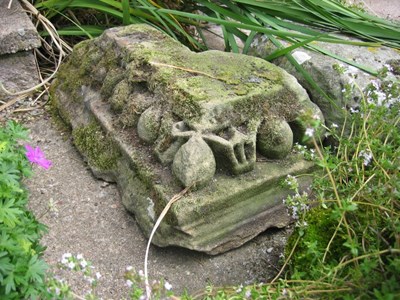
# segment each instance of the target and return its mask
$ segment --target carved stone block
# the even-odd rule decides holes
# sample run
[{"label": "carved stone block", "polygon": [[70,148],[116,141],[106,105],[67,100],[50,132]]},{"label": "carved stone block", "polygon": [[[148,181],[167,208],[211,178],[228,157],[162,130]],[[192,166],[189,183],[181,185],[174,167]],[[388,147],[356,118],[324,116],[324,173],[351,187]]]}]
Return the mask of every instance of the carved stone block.
[{"label": "carved stone block", "polygon": [[[289,174],[309,173],[314,165],[291,152],[293,142],[302,140],[305,129],[301,121],[303,116],[313,114],[324,120],[319,108],[310,101],[305,91],[293,77],[278,67],[258,58],[237,54],[214,51],[194,53],[163,33],[145,25],[134,25],[107,30],[101,37],[78,44],[68,61],[60,69],[56,83],[52,87],[53,100],[63,119],[71,126],[75,144],[97,176],[117,182],[126,208],[134,214],[144,233],[148,236],[158,216],[170,198],[184,187],[192,186],[191,191],[173,205],[152,241],[159,246],[176,245],[213,254],[220,253],[241,245],[268,228],[286,226],[290,220],[281,201],[290,193],[278,184]],[[299,180],[304,188],[309,184],[310,179],[306,175]]]}]

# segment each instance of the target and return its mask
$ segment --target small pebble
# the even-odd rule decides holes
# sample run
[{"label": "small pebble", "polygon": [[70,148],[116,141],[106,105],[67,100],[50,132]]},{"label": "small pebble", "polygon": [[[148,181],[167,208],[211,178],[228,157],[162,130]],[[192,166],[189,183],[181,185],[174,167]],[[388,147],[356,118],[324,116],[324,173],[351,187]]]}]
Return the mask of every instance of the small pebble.
[{"label": "small pebble", "polygon": [[110,183],[105,181],[101,184],[101,188],[104,188],[110,185]]}]

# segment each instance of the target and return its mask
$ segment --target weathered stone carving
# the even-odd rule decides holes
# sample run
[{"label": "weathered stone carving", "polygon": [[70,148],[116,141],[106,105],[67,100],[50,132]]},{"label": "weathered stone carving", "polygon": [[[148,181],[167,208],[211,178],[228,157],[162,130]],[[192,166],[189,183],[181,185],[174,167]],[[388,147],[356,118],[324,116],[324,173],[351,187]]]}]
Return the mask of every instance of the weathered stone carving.
[{"label": "weathered stone carving", "polygon": [[[324,120],[319,108],[310,101],[305,91],[292,76],[281,69],[260,59],[243,55],[213,51],[194,53],[169,37],[144,24],[106,30],[100,38],[78,44],[67,63],[60,69],[57,81],[52,89],[55,104],[64,120],[71,125],[75,143],[96,175],[118,183],[125,207],[134,214],[145,234],[149,234],[156,218],[170,198],[184,187],[193,186],[191,192],[174,205],[154,237],[153,243],[162,246],[177,245],[213,254],[220,253],[239,246],[269,227],[282,227],[290,222],[281,201],[288,193],[278,182],[288,174],[307,173],[314,166],[291,152],[293,141],[302,141],[305,129],[300,117],[310,113]],[[300,180],[304,187],[310,181],[305,175]],[[263,156],[262,162],[257,161],[257,156]]]}]

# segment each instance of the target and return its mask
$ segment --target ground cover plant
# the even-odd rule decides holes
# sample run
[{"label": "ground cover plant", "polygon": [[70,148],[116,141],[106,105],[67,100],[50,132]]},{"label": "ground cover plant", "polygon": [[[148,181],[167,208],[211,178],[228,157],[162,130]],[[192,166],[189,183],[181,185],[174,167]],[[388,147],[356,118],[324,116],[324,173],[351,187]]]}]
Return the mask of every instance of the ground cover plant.
[{"label": "ground cover plant", "polygon": [[31,174],[31,162],[47,168],[52,164],[45,159],[39,148],[33,148],[27,144],[25,148],[19,143],[28,139],[28,131],[15,122],[10,122],[0,128],[0,248],[0,299],[34,299],[40,295],[46,294],[45,277],[46,265],[41,257],[45,249],[40,245],[40,239],[46,229],[44,225],[38,222],[34,215],[27,209],[28,193],[21,182]]}]

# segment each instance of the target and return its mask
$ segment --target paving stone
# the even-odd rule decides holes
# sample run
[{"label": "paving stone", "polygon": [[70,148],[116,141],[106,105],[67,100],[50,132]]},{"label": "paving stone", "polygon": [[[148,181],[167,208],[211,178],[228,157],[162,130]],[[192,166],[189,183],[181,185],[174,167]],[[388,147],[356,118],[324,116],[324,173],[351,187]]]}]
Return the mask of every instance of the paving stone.
[{"label": "paving stone", "polygon": [[9,0],[0,0],[0,55],[10,53],[14,53],[20,51],[25,51],[34,48],[40,47],[41,43],[36,29],[26,13],[17,0],[12,1],[11,9],[8,9]]},{"label": "paving stone", "polygon": [[[32,87],[39,83],[39,77],[33,53],[24,51],[13,54],[0,55],[0,81],[7,90],[11,92],[16,92],[24,90]],[[4,92],[0,91],[0,100],[5,101],[9,98]]]}]

